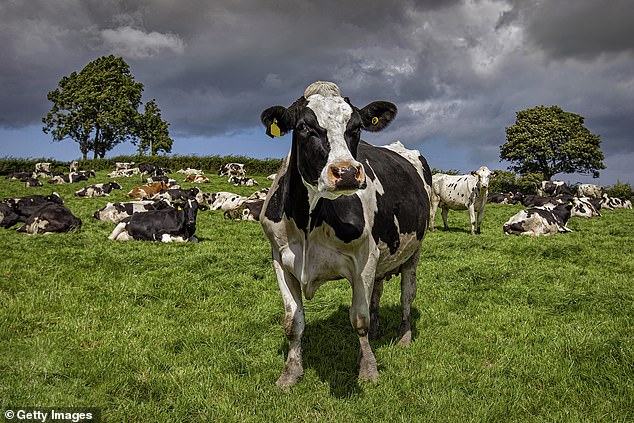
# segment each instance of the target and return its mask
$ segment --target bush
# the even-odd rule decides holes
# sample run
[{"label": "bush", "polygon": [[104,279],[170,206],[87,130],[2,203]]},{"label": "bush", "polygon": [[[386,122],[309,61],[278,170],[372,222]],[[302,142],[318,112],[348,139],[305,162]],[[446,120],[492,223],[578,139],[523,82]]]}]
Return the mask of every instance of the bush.
[{"label": "bush", "polygon": [[618,180],[617,179],[617,183],[613,186],[606,190],[609,197],[614,197],[618,198],[622,200],[630,200],[630,201],[634,199],[634,193],[631,186],[627,183],[623,183]]},{"label": "bush", "polygon": [[501,170],[495,170],[496,175],[490,179],[488,191],[492,193],[496,193],[515,192],[519,190],[516,181],[516,176],[514,172],[507,171]]}]

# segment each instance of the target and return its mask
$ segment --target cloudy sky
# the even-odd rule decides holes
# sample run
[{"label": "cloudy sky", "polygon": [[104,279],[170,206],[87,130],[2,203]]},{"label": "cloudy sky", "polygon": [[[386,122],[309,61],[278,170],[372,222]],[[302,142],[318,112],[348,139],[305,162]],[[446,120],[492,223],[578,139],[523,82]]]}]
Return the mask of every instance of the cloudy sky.
[{"label": "cloudy sky", "polygon": [[[360,107],[374,100],[390,100],[400,108],[397,118],[387,130],[363,138],[377,146],[397,139],[423,153],[432,167],[467,172],[482,165],[505,170],[509,163],[499,161],[499,146],[505,142],[505,127],[514,124],[516,111],[540,105],[558,105],[565,110],[583,115],[589,131],[600,135],[607,168],[598,180],[582,175],[556,175],[557,179],[613,184],[618,180],[634,184],[634,9],[631,0],[460,0],[362,1],[334,0],[30,0],[0,0],[0,157],[48,157],[66,161],[80,157],[78,144],[70,140],[53,143],[50,136],[43,133],[41,119],[52,106],[46,97],[63,76],[82,69],[88,62],[108,54],[124,57],[137,81],[144,84],[143,102],[156,99],[175,141],[172,152],[183,155],[236,154],[257,157],[285,157],[291,136],[270,140],[259,122],[260,111],[274,104],[291,105],[315,79],[338,82],[344,95]],[[108,155],[134,153],[130,143],[119,146]]]}]

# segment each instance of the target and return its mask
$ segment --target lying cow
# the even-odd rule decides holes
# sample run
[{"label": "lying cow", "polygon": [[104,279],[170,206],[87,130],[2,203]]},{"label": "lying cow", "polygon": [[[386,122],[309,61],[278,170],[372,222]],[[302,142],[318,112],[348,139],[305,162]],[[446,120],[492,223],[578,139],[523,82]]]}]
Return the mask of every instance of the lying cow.
[{"label": "lying cow", "polygon": [[538,207],[549,206],[554,207],[561,204],[566,204],[572,200],[573,196],[560,196],[556,197],[550,196],[526,195],[521,201],[522,205],[526,207]]},{"label": "lying cow", "polygon": [[25,183],[25,187],[36,187],[43,186],[42,182],[35,178],[27,178],[21,181]]},{"label": "lying cow", "polygon": [[97,184],[85,187],[75,192],[74,196],[83,197],[96,197],[109,196],[113,190],[121,190],[122,186],[116,182],[112,181],[113,182]]},{"label": "lying cow", "polygon": [[595,198],[600,199],[603,194],[603,187],[595,184],[580,184],[577,188],[577,197],[584,197]]},{"label": "lying cow", "polygon": [[623,200],[619,198],[615,197],[609,197],[608,194],[604,194],[601,199],[601,207],[606,208],[604,209],[612,210],[616,208],[623,208],[632,209],[632,204],[630,200]]},{"label": "lying cow", "polygon": [[163,200],[142,200],[140,201],[118,202],[112,203],[108,202],[102,209],[96,211],[93,216],[97,219],[105,222],[118,223],[131,216],[137,213],[142,213],[153,210],[157,210],[169,207],[172,205],[167,201]]},{"label": "lying cow", "polygon": [[156,194],[169,189],[169,186],[163,182],[157,182],[149,184],[135,187],[126,194],[124,196],[128,198],[132,198],[143,199],[150,198]]},{"label": "lying cow", "polygon": [[209,178],[204,175],[200,174],[195,174],[191,175],[188,175],[185,180],[185,182],[198,183],[208,183],[210,182]]},{"label": "lying cow", "polygon": [[16,214],[12,207],[4,203],[0,203],[0,227],[5,228],[9,228],[21,221],[20,216]]},{"label": "lying cow", "polygon": [[542,196],[555,196],[566,195],[571,196],[573,195],[569,187],[562,181],[542,181],[537,184],[537,195]]},{"label": "lying cow", "polygon": [[284,326],[289,345],[285,367],[277,382],[277,386],[288,386],[297,382],[303,375],[301,340],[305,325],[302,292],[307,299],[312,299],[318,287],[326,281],[347,278],[352,286],[352,303],[349,315],[360,344],[359,379],[378,381],[377,363],[368,339],[378,337],[378,313],[384,278],[401,273],[401,299],[403,311],[399,335],[400,344],[409,345],[411,341],[410,310],[416,291],[416,268],[419,260],[421,243],[427,228],[429,216],[429,189],[431,173],[426,161],[417,151],[407,150],[399,143],[384,147],[375,147],[360,140],[361,129],[374,132],[382,130],[394,119],[397,110],[394,104],[382,101],[374,102],[361,109],[352,105],[348,98],[341,97],[337,84],[326,82],[317,82],[310,85],[301,97],[289,107],[275,106],[267,109],[260,115],[268,136],[277,136],[292,132],[292,147],[272,186],[260,215],[260,221],[272,247],[273,264],[284,303]]},{"label": "lying cow", "polygon": [[43,206],[51,204],[64,204],[62,199],[55,191],[52,194],[47,196],[41,195],[36,195],[14,198],[6,198],[1,201],[2,204],[7,204],[17,216],[19,221],[24,222],[37,210]]},{"label": "lying cow", "polygon": [[140,174],[140,172],[139,168],[128,168],[124,169],[118,169],[108,174],[108,177],[113,178],[130,177],[134,175]]},{"label": "lying cow", "polygon": [[187,200],[182,206],[174,207],[168,207],[158,210],[153,210],[142,213],[134,214],[119,223],[108,238],[112,240],[124,241],[131,240],[140,240],[170,242],[196,242],[197,240],[194,236],[196,229],[196,218],[198,207],[198,203],[194,200]]},{"label": "lying cow", "polygon": [[580,217],[589,218],[598,216],[602,216],[601,215],[598,210],[593,203],[591,198],[585,197],[574,197],[572,200],[573,206],[571,210],[571,217]]},{"label": "lying cow", "polygon": [[168,189],[168,190],[155,195],[151,198],[156,200],[159,199],[165,200],[171,203],[179,201],[186,201],[190,199],[194,199],[198,201],[199,205],[205,202],[206,195],[197,187],[192,188],[188,189],[177,188],[179,189]]},{"label": "lying cow", "polygon": [[54,176],[50,179],[49,179],[48,183],[53,184],[57,184],[76,183],[82,181],[87,181],[89,178],[89,173],[77,172],[79,173],[71,173],[58,176]]},{"label": "lying cow", "polygon": [[507,192],[509,193],[503,193],[495,194],[489,193],[487,196],[487,202],[490,203],[507,204],[512,205],[516,204],[524,198],[523,194],[517,193]]},{"label": "lying cow", "polygon": [[228,183],[232,184],[235,186],[255,186],[259,185],[257,181],[256,180],[252,178],[248,178],[244,176],[235,176],[233,175],[228,177]]},{"label": "lying cow", "polygon": [[175,172],[178,173],[183,174],[187,176],[192,175],[204,175],[204,173],[202,170],[190,168],[186,168],[188,169],[180,169],[177,171]]},{"label": "lying cow", "polygon": [[220,176],[245,176],[246,174],[244,167],[244,164],[238,163],[228,163],[220,167],[218,174]]},{"label": "lying cow", "polygon": [[115,165],[115,169],[118,170],[126,170],[131,169],[135,162],[116,162]]},{"label": "lying cow", "polygon": [[434,221],[438,206],[442,209],[442,216],[445,230],[448,230],[447,218],[449,210],[468,210],[471,224],[471,234],[480,233],[480,229],[487,197],[488,186],[490,177],[495,176],[495,172],[490,171],[485,165],[468,175],[457,175],[437,174],[433,175],[432,182],[431,207],[429,225],[430,223],[430,231],[434,231]]},{"label": "lying cow", "polygon": [[150,164],[139,164],[138,168],[142,177],[146,174],[153,176],[163,176],[171,173],[171,170],[169,169],[162,168],[158,166]]},{"label": "lying cow", "polygon": [[226,192],[219,192],[205,195],[204,201],[208,205],[210,210],[221,210],[225,211],[232,210],[238,207],[247,200],[247,197],[242,196],[234,193]]},{"label": "lying cow", "polygon": [[51,169],[52,163],[46,162],[40,162],[35,164],[34,168],[34,172],[37,173],[42,173],[49,174],[51,173]]},{"label": "lying cow", "polygon": [[25,232],[31,234],[45,234],[59,232],[67,232],[79,228],[82,223],[80,219],[74,216],[69,209],[60,204],[52,203],[40,207],[30,215],[23,226],[17,229],[17,232]]},{"label": "lying cow", "polygon": [[552,209],[538,208],[533,208],[520,211],[509,219],[503,226],[504,233],[508,235],[512,234],[526,236],[546,236],[572,231],[565,226],[571,215],[571,210],[573,206],[570,202],[569,204],[561,204]]},{"label": "lying cow", "polygon": [[255,200],[248,200],[244,202],[240,205],[234,209],[228,210],[223,213],[225,219],[237,220],[254,221],[259,221],[262,208],[265,200],[263,199],[257,199]]}]

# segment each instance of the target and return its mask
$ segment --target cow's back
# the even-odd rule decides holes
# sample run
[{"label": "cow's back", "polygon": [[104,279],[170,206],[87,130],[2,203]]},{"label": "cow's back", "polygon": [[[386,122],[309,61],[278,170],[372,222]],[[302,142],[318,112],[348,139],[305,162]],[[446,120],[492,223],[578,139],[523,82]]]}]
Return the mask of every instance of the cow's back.
[{"label": "cow's back", "polygon": [[441,207],[445,207],[454,210],[466,210],[469,205],[475,203],[478,192],[476,192],[477,182],[477,177],[470,175],[459,175],[435,174],[432,178],[432,195],[437,198]]}]

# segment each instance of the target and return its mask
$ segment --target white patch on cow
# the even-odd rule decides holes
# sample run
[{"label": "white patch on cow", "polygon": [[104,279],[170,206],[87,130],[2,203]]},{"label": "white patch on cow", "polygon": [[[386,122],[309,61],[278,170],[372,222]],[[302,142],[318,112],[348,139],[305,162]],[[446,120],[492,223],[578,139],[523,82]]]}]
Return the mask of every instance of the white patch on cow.
[{"label": "white patch on cow", "polygon": [[30,234],[42,234],[47,233],[47,227],[50,225],[49,221],[35,217],[32,223],[28,225],[26,225],[26,232]]},{"label": "white patch on cow", "polygon": [[343,194],[341,192],[335,193],[331,191],[335,188],[331,184],[328,177],[328,166],[332,164],[341,163],[349,163],[354,166],[361,165],[353,157],[345,140],[344,134],[348,123],[352,115],[352,108],[343,98],[330,96],[326,97],[320,94],[313,94],[308,99],[307,107],[314,111],[320,126],[326,129],[327,136],[330,149],[327,162],[322,171],[318,180],[317,190],[307,186],[309,190],[313,192],[320,197],[334,199]]}]

